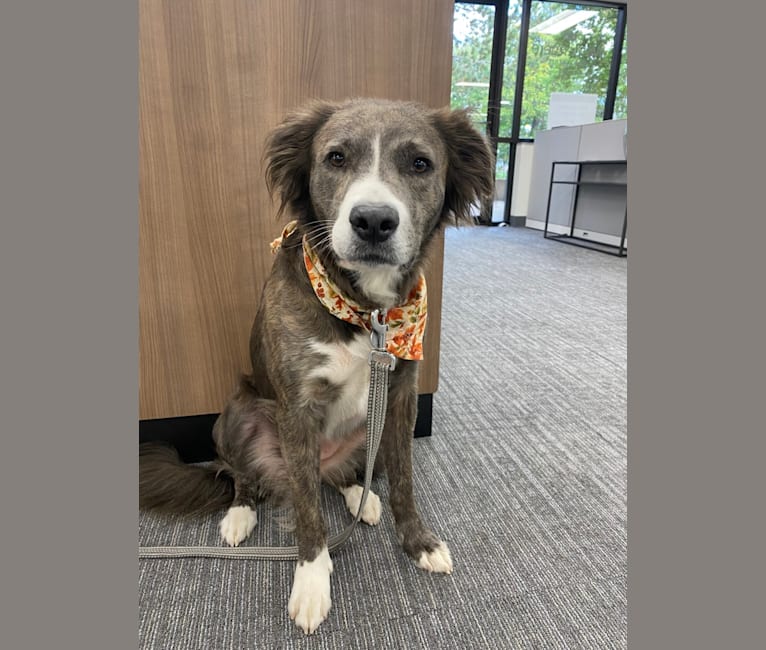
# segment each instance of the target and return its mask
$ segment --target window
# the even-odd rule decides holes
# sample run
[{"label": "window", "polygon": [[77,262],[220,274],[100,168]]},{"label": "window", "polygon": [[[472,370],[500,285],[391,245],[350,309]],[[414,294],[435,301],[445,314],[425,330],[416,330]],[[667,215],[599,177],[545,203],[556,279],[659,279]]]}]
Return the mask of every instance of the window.
[{"label": "window", "polygon": [[509,174],[509,169],[511,153],[510,154],[511,145],[507,143],[498,143],[497,148],[495,190],[491,220],[496,223],[504,221],[505,203],[509,195],[507,186],[510,177],[512,183],[512,174]]},{"label": "window", "polygon": [[513,112],[516,89],[516,81],[518,64],[521,24],[522,1],[510,0],[508,7],[508,17],[503,65],[503,77],[502,92],[500,102],[500,112],[499,137],[511,137],[512,131]]},{"label": "window", "polygon": [[519,138],[533,138],[536,131],[548,129],[548,109],[551,93],[572,93],[593,94],[597,96],[596,120],[603,119],[618,13],[617,9],[536,0],[531,3],[530,25]]},{"label": "window", "polygon": [[613,119],[627,119],[627,33],[623,42],[617,89],[613,114]]},{"label": "window", "polygon": [[474,125],[482,132],[487,132],[487,124],[490,77],[495,11],[495,7],[491,5],[455,3],[453,34],[453,56],[451,102],[452,107],[469,108]]},{"label": "window", "polygon": [[[532,141],[538,131],[548,129],[548,113],[552,93],[568,93],[596,95],[596,120],[603,120],[606,111],[613,111],[608,117],[619,119],[627,117],[627,67],[626,10],[623,2],[581,0],[582,3],[547,0],[456,0],[454,7],[451,103],[453,108],[469,108],[473,124],[489,135],[497,154],[496,189],[492,220],[497,222],[500,211],[505,223],[512,223],[511,195],[516,169],[525,169],[519,158],[521,143]],[[619,68],[614,50],[616,41],[621,46]]]}]

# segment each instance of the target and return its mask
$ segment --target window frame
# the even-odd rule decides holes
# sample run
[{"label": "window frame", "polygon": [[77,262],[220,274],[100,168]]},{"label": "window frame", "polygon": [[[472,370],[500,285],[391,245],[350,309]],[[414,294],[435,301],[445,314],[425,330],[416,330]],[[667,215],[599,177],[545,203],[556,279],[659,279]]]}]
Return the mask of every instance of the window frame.
[{"label": "window frame", "polygon": [[[530,24],[532,2],[569,2],[569,0],[522,0],[521,24],[514,93],[511,134],[507,136],[499,136],[500,113],[508,20],[509,0],[455,0],[455,4],[494,5],[495,13],[487,109],[487,133],[496,157],[499,144],[509,144],[509,165],[503,219],[506,224],[510,223],[517,146],[521,143],[534,143],[534,138],[519,138]],[[571,0],[571,4],[616,9],[618,13],[604,110],[602,117],[603,122],[613,119],[614,106],[617,92],[624,39],[627,25],[627,7],[626,3],[595,0]]]}]

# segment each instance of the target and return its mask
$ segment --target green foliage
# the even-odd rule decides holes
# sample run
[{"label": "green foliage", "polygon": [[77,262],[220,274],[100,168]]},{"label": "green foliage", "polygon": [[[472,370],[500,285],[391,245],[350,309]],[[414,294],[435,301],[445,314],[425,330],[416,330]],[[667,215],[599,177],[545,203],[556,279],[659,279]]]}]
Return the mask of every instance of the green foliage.
[{"label": "green foliage", "polygon": [[614,119],[627,119],[627,31],[626,33],[623,44],[617,90],[613,115]]},{"label": "green foliage", "polygon": [[[473,123],[482,131],[486,131],[486,127],[494,18],[494,7],[486,5],[468,5],[455,3],[455,20],[461,22],[461,32],[465,32],[465,37],[461,39],[457,31],[454,36],[451,100],[452,107],[470,108]],[[476,83],[482,86],[458,86],[457,83]]]},{"label": "green foliage", "polygon": [[[596,10],[596,15],[569,29],[554,35],[530,32],[528,44],[521,119],[520,138],[533,138],[536,131],[547,128],[547,116],[551,92],[558,92],[594,94],[598,96],[597,115],[603,115],[618,10],[569,4],[537,1],[532,3],[530,26],[534,26],[566,9]],[[456,3],[451,102],[454,107],[471,108],[472,118],[476,126],[486,131],[486,121],[495,7]],[[502,89],[499,134],[506,137],[511,135],[512,115],[520,36],[521,2],[510,4]],[[627,117],[627,37],[623,52],[614,114],[615,118]],[[498,150],[497,178],[507,178],[507,146]],[[485,85],[479,86],[457,86],[459,82]]]}]

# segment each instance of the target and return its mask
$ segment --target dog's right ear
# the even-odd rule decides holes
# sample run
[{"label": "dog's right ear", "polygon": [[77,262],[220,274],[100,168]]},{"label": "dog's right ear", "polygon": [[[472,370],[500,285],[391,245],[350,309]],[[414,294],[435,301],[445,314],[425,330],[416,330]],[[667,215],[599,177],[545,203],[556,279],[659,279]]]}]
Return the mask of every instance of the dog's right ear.
[{"label": "dog's right ear", "polygon": [[279,198],[278,217],[288,208],[295,215],[302,215],[310,205],[309,184],[313,139],[316,133],[336,109],[337,105],[328,102],[314,101],[287,116],[283,122],[272,131],[267,141],[264,156],[267,161],[266,176],[267,188],[272,195],[277,194]]},{"label": "dog's right ear", "polygon": [[445,220],[454,220],[455,225],[474,223],[471,214],[473,205],[482,203],[491,199],[494,189],[494,174],[495,158],[488,140],[472,124],[467,109],[451,110],[447,108],[433,112],[434,123],[446,144],[448,153],[448,164],[443,212]]}]

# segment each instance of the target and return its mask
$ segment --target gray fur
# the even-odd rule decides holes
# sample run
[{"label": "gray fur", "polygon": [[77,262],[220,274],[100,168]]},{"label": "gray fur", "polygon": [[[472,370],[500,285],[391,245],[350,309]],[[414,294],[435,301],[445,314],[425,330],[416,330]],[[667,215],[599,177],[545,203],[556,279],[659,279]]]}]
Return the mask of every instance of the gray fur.
[{"label": "gray fur", "polygon": [[[311,374],[328,360],[306,344],[312,341],[322,344],[347,343],[361,330],[332,316],[317,299],[305,271],[300,243],[303,235],[308,235],[329,275],[346,296],[370,311],[378,306],[356,283],[358,277],[339,260],[328,238],[349,184],[371,165],[373,138],[380,136],[380,177],[411,211],[413,228],[412,256],[399,265],[396,291],[401,299],[409,293],[421,271],[435,236],[448,223],[470,222],[469,208],[489,196],[493,188],[493,157],[484,137],[474,130],[464,111],[433,110],[416,104],[378,100],[352,100],[342,104],[316,102],[291,115],[272,133],[266,148],[268,186],[280,197],[280,211],[299,221],[298,231],[282,243],[264,290],[250,336],[251,374],[245,377],[217,421],[213,433],[221,465],[237,486],[236,499],[251,507],[258,499],[273,498],[293,506],[300,560],[312,561],[326,543],[326,528],[319,508],[320,481],[349,486],[364,465],[363,444],[340,466],[324,474],[320,470],[320,447],[329,408],[339,399],[342,386]],[[390,501],[402,547],[414,559],[433,550],[440,540],[420,520],[413,496],[411,451],[417,404],[417,362],[400,360],[391,376],[387,416],[380,454],[391,486]],[[426,174],[412,174],[412,158],[424,156],[433,164]],[[348,163],[340,169],[328,164],[328,152],[343,149]],[[392,254],[382,243],[381,255]]]},{"label": "gray fur", "polygon": [[175,449],[163,443],[140,443],[139,450],[139,505],[141,509],[153,509],[159,511],[193,515],[207,513],[229,505],[234,496],[234,485],[230,477],[220,474],[221,467],[204,467],[184,464]]}]

